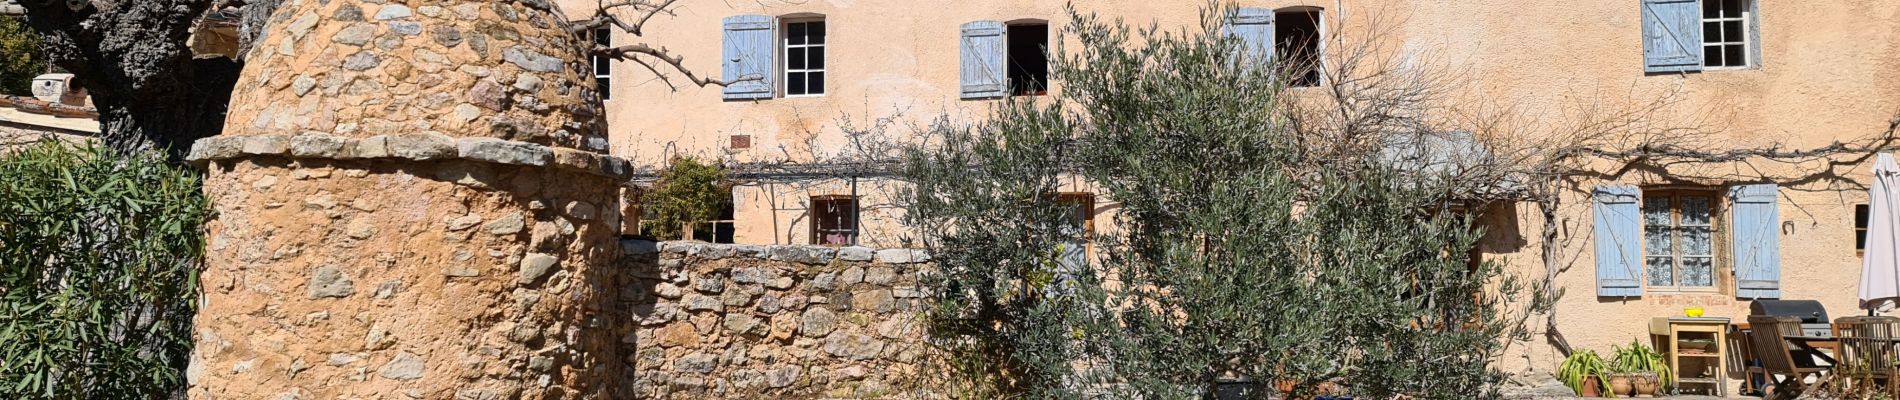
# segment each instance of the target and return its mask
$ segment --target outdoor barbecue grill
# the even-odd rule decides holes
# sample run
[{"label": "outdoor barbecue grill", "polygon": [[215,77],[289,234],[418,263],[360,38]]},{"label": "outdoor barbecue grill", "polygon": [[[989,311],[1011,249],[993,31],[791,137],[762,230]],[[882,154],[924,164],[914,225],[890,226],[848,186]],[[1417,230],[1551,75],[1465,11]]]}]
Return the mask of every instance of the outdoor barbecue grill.
[{"label": "outdoor barbecue grill", "polygon": [[1829,318],[1826,311],[1820,302],[1815,300],[1753,300],[1750,305],[1750,315],[1801,317],[1801,328],[1803,336],[1833,336]]}]

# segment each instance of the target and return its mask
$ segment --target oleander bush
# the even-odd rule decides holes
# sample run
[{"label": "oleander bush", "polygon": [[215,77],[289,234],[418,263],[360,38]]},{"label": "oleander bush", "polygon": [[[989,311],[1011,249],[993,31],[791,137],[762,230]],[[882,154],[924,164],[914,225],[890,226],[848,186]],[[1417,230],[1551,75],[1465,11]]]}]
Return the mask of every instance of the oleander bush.
[{"label": "oleander bush", "polygon": [[157,399],[182,394],[191,343],[191,322],[195,313],[204,244],[202,227],[212,210],[201,193],[198,174],[168,163],[159,152],[124,155],[98,147],[47,143],[0,155],[0,399]]}]

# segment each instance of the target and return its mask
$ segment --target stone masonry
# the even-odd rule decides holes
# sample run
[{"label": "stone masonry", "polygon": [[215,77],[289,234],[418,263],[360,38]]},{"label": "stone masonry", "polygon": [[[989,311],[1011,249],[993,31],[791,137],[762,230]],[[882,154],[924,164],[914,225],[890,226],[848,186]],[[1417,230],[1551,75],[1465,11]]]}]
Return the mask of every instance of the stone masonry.
[{"label": "stone masonry", "polygon": [[197,345],[187,374],[193,399],[630,399],[630,350],[619,338],[633,335],[636,322],[617,301],[619,289],[635,283],[615,262],[619,259],[617,190],[626,170],[623,160],[601,154],[607,147],[581,41],[568,31],[560,11],[541,0],[285,0],[250,53],[222,136],[197,141],[188,158],[206,165],[205,189],[219,214],[209,227],[203,308],[195,321]]},{"label": "stone masonry", "polygon": [[622,289],[620,302],[630,308],[641,327],[622,341],[633,350],[627,357],[635,368],[628,378],[638,398],[667,399],[733,398],[933,398],[920,378],[924,357],[923,293],[917,283],[918,272],[929,269],[928,256],[917,250],[875,250],[859,247],[721,245],[692,242],[663,242],[622,240],[625,267],[630,269],[639,284]]}]

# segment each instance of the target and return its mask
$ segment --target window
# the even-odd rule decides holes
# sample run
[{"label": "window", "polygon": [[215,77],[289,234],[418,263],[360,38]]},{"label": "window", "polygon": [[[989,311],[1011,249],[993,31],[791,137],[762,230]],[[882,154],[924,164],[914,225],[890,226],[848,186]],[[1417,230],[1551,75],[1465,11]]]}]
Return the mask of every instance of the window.
[{"label": "window", "polygon": [[1048,80],[1048,63],[1045,51],[1048,44],[1048,26],[1043,23],[1010,24],[1007,28],[1007,55],[1008,73],[1007,80],[1012,94],[1019,96],[1047,94]]},{"label": "window", "polygon": [[1288,85],[1296,87],[1311,87],[1319,85],[1321,60],[1320,11],[1309,9],[1302,9],[1291,11],[1275,11],[1275,56],[1286,69]]},{"label": "window", "polygon": [[693,228],[689,234],[688,240],[697,240],[715,243],[734,243],[734,230],[735,226],[734,209],[734,202],[728,201],[714,220],[694,224]]},{"label": "window", "polygon": [[1749,56],[1750,28],[1750,0],[1702,0],[1703,58],[1704,66],[1710,68],[1733,67],[1749,67],[1751,61]]},{"label": "window", "polygon": [[1714,289],[1716,284],[1716,274],[1713,255],[1715,230],[1713,220],[1716,197],[1712,191],[1696,191],[1650,190],[1643,192],[1642,213],[1644,229],[1644,260],[1648,286],[1653,288]]},{"label": "window", "polygon": [[857,243],[858,235],[858,206],[856,196],[814,196],[811,201],[812,228],[811,233],[813,244],[828,245],[853,245]]},{"label": "window", "polygon": [[1084,239],[1093,233],[1094,195],[1090,193],[1061,193],[1055,198],[1058,204],[1071,209],[1069,216],[1065,221],[1064,230]]},{"label": "window", "polygon": [[788,96],[813,96],[825,94],[825,40],[826,30],[824,20],[793,22],[785,24],[784,49],[784,93]]},{"label": "window", "polygon": [[1860,204],[1855,206],[1855,218],[1854,222],[1855,240],[1855,249],[1859,252],[1864,252],[1866,248],[1870,216],[1870,209],[1868,204]]},{"label": "window", "polygon": [[[591,61],[596,88],[596,92],[602,101],[611,100],[611,75],[612,57],[600,55],[592,55]],[[612,48],[611,29],[603,27],[595,29],[592,34],[592,40],[597,48]]]}]

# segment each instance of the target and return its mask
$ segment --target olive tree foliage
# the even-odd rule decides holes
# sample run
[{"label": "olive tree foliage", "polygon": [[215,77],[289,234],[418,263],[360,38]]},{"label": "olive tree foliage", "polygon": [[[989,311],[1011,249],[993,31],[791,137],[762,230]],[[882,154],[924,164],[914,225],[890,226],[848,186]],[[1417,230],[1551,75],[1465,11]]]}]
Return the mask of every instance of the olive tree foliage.
[{"label": "olive tree foliage", "polygon": [[36,76],[48,72],[48,63],[39,50],[40,38],[26,26],[22,18],[15,16],[0,16],[0,93],[19,96],[30,96],[32,81]]},{"label": "olive tree foliage", "polygon": [[[939,269],[927,282],[935,294],[929,332],[957,396],[972,398],[1090,398],[1201,399],[1232,388],[1245,398],[1266,398],[1266,389],[1283,384],[1310,395],[1323,386],[1338,386],[1365,398],[1469,399],[1494,397],[1501,375],[1490,366],[1508,342],[1524,335],[1516,316],[1540,297],[1492,261],[1472,263],[1469,254],[1482,232],[1447,193],[1455,184],[1439,174],[1409,167],[1375,145],[1347,146],[1318,137],[1414,136],[1416,127],[1387,120],[1357,125],[1301,121],[1310,101],[1286,87],[1288,66],[1263,64],[1236,54],[1238,43],[1220,34],[1221,8],[1212,8],[1197,32],[1137,28],[1074,11],[1068,30],[1076,49],[1053,49],[1051,73],[1061,90],[1049,99],[1004,101],[984,123],[938,130],[927,144],[910,148],[905,164],[910,222],[924,230]],[[1062,227],[1072,211],[1052,194],[1079,177],[1117,207],[1112,230],[1091,238],[1095,254],[1083,263],[1063,256],[1078,239]]]},{"label": "olive tree foliage", "polygon": [[0,157],[0,383],[0,397],[12,399],[148,399],[169,397],[184,389],[184,372],[191,348],[191,320],[195,313],[204,238],[202,226],[212,211],[200,193],[197,174],[167,164],[164,154],[149,152],[128,156],[98,147],[73,148],[62,144],[42,144]]}]

